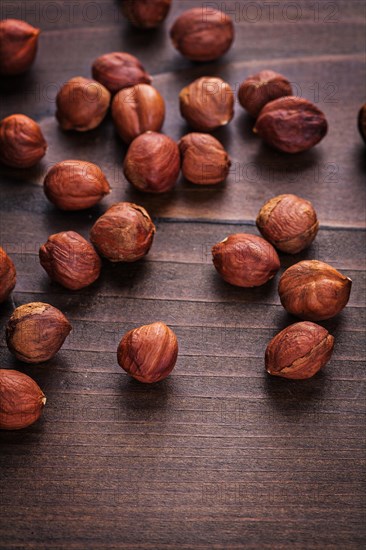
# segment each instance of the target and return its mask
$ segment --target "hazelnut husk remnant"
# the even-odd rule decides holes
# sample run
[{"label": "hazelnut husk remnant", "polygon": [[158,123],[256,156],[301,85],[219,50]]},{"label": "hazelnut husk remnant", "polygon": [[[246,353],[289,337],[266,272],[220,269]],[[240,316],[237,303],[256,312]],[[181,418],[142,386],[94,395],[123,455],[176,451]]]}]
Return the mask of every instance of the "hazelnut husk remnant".
[{"label": "hazelnut husk remnant", "polygon": [[256,287],[264,284],[274,277],[280,267],[280,261],[277,253],[271,244],[259,236],[248,234],[234,234],[229,236],[221,242],[213,246],[212,250],[213,262],[216,269],[223,279],[230,284],[241,287]]},{"label": "hazelnut husk remnant", "polygon": [[239,101],[242,106],[251,116],[256,117],[258,116],[262,108],[269,102],[281,97],[292,95],[292,88],[290,82],[282,75],[271,70],[265,70],[250,76],[242,82],[239,89],[238,96]]},{"label": "hazelnut husk remnant", "polygon": [[328,125],[324,113],[308,100],[293,96],[288,96],[277,99],[266,104],[261,111],[256,122],[254,130],[269,145],[281,151],[289,153],[296,153],[305,151],[311,148],[321,141],[327,133]]},{"label": "hazelnut husk remnant", "polygon": [[40,263],[52,280],[71,290],[78,290],[88,286],[95,282],[99,277],[101,269],[101,260],[92,245],[76,232],[70,231],[55,234],[50,236],[45,244],[41,246],[39,251]]},{"label": "hazelnut husk remnant", "polygon": [[110,187],[104,174],[98,166],[89,162],[77,160],[67,160],[56,164],[50,169],[45,178],[44,183],[44,191],[47,197],[54,205],[63,210],[80,210],[92,207],[110,193]]},{"label": "hazelnut husk remnant", "polygon": [[175,366],[178,354],[178,342],[175,334],[168,326],[161,322],[156,322],[152,324],[139,327],[128,332],[122,338],[118,347],[117,356],[119,365],[130,375],[141,382],[152,383],[160,381],[164,379],[168,376]]},{"label": "hazelnut husk remnant", "polygon": [[366,142],[366,102],[360,109],[358,117],[358,125],[359,131],[364,141]]},{"label": "hazelnut husk remnant", "polygon": [[172,0],[122,0],[122,13],[133,25],[139,28],[148,29],[154,28],[160,25],[166,18],[170,9]]},{"label": "hazelnut husk remnant", "polygon": [[47,148],[47,144],[41,130],[39,125],[32,119],[22,114],[14,114],[3,119],[0,123],[0,161],[6,165],[15,168],[29,168],[37,164],[45,155]]},{"label": "hazelnut husk remnant", "polygon": [[351,279],[345,276],[329,265],[323,262],[315,260],[310,260],[306,261],[302,261],[292,266],[285,271],[282,276],[279,283],[279,293],[282,305],[288,312],[302,319],[312,321],[319,321],[331,318],[338,314],[347,305],[350,295],[352,282]]},{"label": "hazelnut husk remnant", "polygon": [[56,104],[57,106],[56,117],[63,130],[74,130],[82,132],[94,129],[100,125],[107,113],[110,104],[111,96],[110,92],[101,84],[94,80],[82,77],[74,77],[62,86],[56,97]]},{"label": "hazelnut husk remnant", "polygon": [[174,47],[184,56],[193,61],[205,62],[214,60],[226,53],[232,45],[234,38],[234,26],[231,17],[221,11],[213,9],[205,10],[201,7],[197,7],[183,12],[176,20],[171,29],[170,34]]},{"label": "hazelnut husk remnant", "polygon": [[334,343],[334,338],[330,335],[326,329],[312,322],[299,322],[284,329],[273,338],[268,345],[265,354],[265,366],[268,373],[273,375],[291,379],[306,379],[315,375],[329,360],[332,354]]},{"label": "hazelnut husk remnant", "polygon": [[12,261],[3,248],[0,245],[0,303],[4,302],[7,299],[14,288],[16,283],[16,270],[14,265]]},{"label": "hazelnut husk remnant", "polygon": [[319,226],[315,209],[310,202],[295,195],[291,194],[284,194],[275,197],[266,202],[259,212],[256,222],[258,228],[264,237],[278,249],[286,253],[295,254],[310,246],[317,234]]},{"label": "hazelnut husk remnant", "polygon": [[100,253],[109,260],[113,262],[133,262],[138,260],[147,254],[152,244],[155,232],[155,227],[150,217],[144,208],[135,204],[126,202],[122,202],[114,205],[103,215],[96,221],[90,232],[91,241]]},{"label": "hazelnut husk remnant", "polygon": [[34,61],[37,53],[38,39],[40,33],[40,29],[35,28],[24,21],[15,19],[5,19],[0,22],[0,74],[7,76],[18,75],[28,70]]},{"label": "hazelnut husk remnant", "polygon": [[164,123],[165,113],[165,103],[163,98],[155,88],[147,84],[139,84],[133,87],[124,89],[118,92],[115,96],[112,103],[112,115],[115,126],[120,137],[127,143],[129,143],[138,136],[148,131],[159,131]]},{"label": "hazelnut husk remnant", "polygon": [[178,145],[181,153],[182,163],[182,173],[186,179],[195,184],[203,185],[216,184],[224,181],[228,174],[231,164],[228,154],[218,140],[212,136],[204,133],[191,133],[182,137]]},{"label": "hazelnut husk remnant", "polygon": [[154,132],[146,132],[135,139],[131,144],[128,150],[125,158],[123,167],[125,176],[132,185],[141,191],[153,193],[162,193],[171,190],[174,186],[178,178],[180,170],[180,155],[177,143],[168,136]]},{"label": "hazelnut husk remnant", "polygon": [[139,60],[132,55],[122,52],[112,52],[99,57],[93,62],[92,69],[93,78],[102,84],[113,94],[124,88],[144,83],[151,84],[151,76],[147,73]]},{"label": "hazelnut husk remnant", "polygon": [[46,361],[52,358],[58,352],[72,328],[69,322],[63,313],[56,308],[46,303],[34,302],[17,307],[14,311],[8,322],[6,329],[6,340],[9,350],[15,355],[18,360],[28,363],[38,363]]},{"label": "hazelnut husk remnant", "polygon": [[186,120],[191,127],[198,131],[208,132],[225,125],[228,124],[234,115],[234,93],[230,86],[220,78],[214,77],[203,77],[196,80],[182,90],[179,95],[180,107],[181,116]]},{"label": "hazelnut husk remnant", "polygon": [[15,370],[0,369],[0,429],[11,430],[15,430],[24,428],[32,424],[38,420],[41,415],[44,406],[46,402],[46,398],[36,382],[26,375]]}]

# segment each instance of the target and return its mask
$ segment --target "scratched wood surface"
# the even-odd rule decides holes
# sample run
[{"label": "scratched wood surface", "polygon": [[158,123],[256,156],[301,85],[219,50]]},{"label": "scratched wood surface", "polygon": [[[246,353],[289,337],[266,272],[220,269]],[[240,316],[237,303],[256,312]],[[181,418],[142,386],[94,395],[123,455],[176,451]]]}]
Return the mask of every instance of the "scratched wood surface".
[{"label": "scratched wood surface", "polygon": [[[365,546],[365,333],[365,148],[356,129],[356,116],[364,97],[365,6],[363,1],[305,2],[212,2],[236,17],[235,47],[217,63],[191,64],[171,47],[167,30],[178,13],[201,2],[177,0],[164,27],[148,33],[133,30],[120,16],[117,0],[36,2],[2,1],[0,17],[21,17],[43,29],[36,66],[25,76],[0,81],[0,116],[23,112],[40,122],[50,146],[43,163],[26,173],[0,168],[0,243],[15,261],[19,279],[11,300],[1,306],[0,367],[16,368],[34,377],[49,398],[41,421],[21,432],[0,432],[0,549],[214,549],[357,549]],[[177,97],[181,88],[199,75],[220,75],[236,89],[247,74],[269,67],[287,74],[299,94],[319,104],[329,118],[330,132],[320,145],[306,154],[291,156],[279,154],[264,146],[251,132],[252,122],[238,106],[231,125],[214,133],[228,149],[234,164],[226,183],[215,188],[198,188],[181,180],[172,194],[151,198],[131,190],[124,178],[121,166],[125,150],[115,135],[110,119],[85,136],[60,133],[54,118],[54,98],[61,83],[75,75],[89,76],[92,59],[104,52],[124,49],[140,57],[167,101],[167,118],[163,131],[177,139],[188,130],[179,114]],[[276,289],[278,278],[263,288],[252,290],[234,289],[220,280],[211,265],[210,246],[227,235],[239,231],[256,233],[254,218],[265,199],[282,192],[294,192],[314,202],[322,227],[311,249],[294,257],[281,255],[282,270],[300,259],[313,258],[329,262],[354,280],[350,303],[341,315],[323,324],[336,338],[335,354],[325,370],[310,380],[301,382],[268,378],[264,370],[263,357],[268,340],[293,320],[281,307]],[[104,264],[103,275],[93,287],[73,294],[49,282],[38,261],[38,249],[51,233],[71,228],[86,236],[92,223],[112,202],[131,199],[147,207],[158,227],[153,249],[146,259],[130,266]],[[2,331],[14,306],[35,300],[46,301],[65,311],[74,328],[59,354],[46,365],[28,367],[13,360],[6,347]],[[131,327],[162,319],[176,331],[181,351],[174,374],[158,385],[146,387],[128,378],[116,363],[116,348],[121,335]],[[96,161],[106,173],[114,191],[100,206],[82,213],[59,213],[44,199],[42,177],[49,166],[68,157]]]}]

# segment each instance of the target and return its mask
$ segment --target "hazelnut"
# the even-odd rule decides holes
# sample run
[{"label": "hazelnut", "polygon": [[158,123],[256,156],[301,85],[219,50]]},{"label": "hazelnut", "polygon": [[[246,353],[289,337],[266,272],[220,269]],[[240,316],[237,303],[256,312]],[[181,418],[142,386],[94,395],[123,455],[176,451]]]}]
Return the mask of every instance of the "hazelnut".
[{"label": "hazelnut", "polygon": [[18,360],[28,363],[37,363],[44,362],[52,358],[58,352],[72,328],[69,322],[62,312],[56,308],[46,303],[34,302],[17,307],[14,311],[8,322],[6,329],[6,340],[9,350],[15,355]]},{"label": "hazelnut", "polygon": [[334,345],[334,338],[330,335],[326,329],[312,322],[299,322],[284,329],[273,338],[268,345],[265,354],[265,365],[266,369],[269,374],[290,379],[306,379],[312,377],[323,367],[324,367],[331,357]]},{"label": "hazelnut", "polygon": [[3,119],[0,123],[0,161],[6,165],[15,168],[30,168],[39,162],[45,155],[47,148],[47,144],[44,138],[39,125],[32,119],[22,114],[14,114]]},{"label": "hazelnut", "polygon": [[366,102],[360,109],[358,117],[358,125],[359,131],[364,141],[366,142]]},{"label": "hazelnut", "polygon": [[173,369],[176,363],[178,352],[178,342],[175,334],[168,326],[161,322],[154,323],[136,328],[126,333],[121,340],[118,347],[117,356],[119,365],[130,375],[141,382],[150,383],[158,382],[166,378]]},{"label": "hazelnut", "polygon": [[46,402],[46,398],[36,382],[26,375],[15,370],[0,369],[0,429],[11,430],[22,429],[32,424],[38,420],[41,415],[44,406]]},{"label": "hazelnut", "polygon": [[90,236],[93,244],[102,255],[112,262],[133,262],[138,260],[147,254],[152,244],[155,232],[155,227],[150,217],[144,208],[135,204],[126,202],[122,202],[114,205],[103,215],[97,220],[91,230]]},{"label": "hazelnut", "polygon": [[293,96],[288,96],[277,99],[266,104],[261,111],[255,125],[254,131],[271,146],[281,151],[289,153],[296,153],[306,151],[321,141],[327,133],[328,126],[324,113],[308,100]]},{"label": "hazelnut", "polygon": [[56,164],[50,169],[45,178],[44,183],[44,191],[47,197],[54,205],[63,210],[80,210],[92,207],[105,197],[111,191],[107,180],[101,169],[96,165],[89,162],[77,160],[67,160]]},{"label": "hazelnut", "polygon": [[30,68],[36,57],[38,42],[38,37],[40,33],[39,29],[35,28],[24,21],[15,19],[5,19],[0,22],[0,74],[8,76],[21,74]]},{"label": "hazelnut", "polygon": [[302,261],[292,266],[285,271],[282,276],[279,283],[279,293],[281,302],[284,308],[290,313],[304,320],[319,321],[331,318],[338,314],[346,305],[349,299],[352,282],[349,278],[344,276],[331,266],[323,262],[315,260]]},{"label": "hazelnut", "polygon": [[150,29],[159,26],[166,18],[170,9],[172,0],[122,0],[122,13],[134,26],[145,29]]},{"label": "hazelnut", "polygon": [[14,265],[12,261],[3,248],[0,245],[0,303],[4,302],[7,299],[14,288],[16,283],[16,270]]},{"label": "hazelnut", "polygon": [[180,170],[180,155],[178,145],[168,136],[154,132],[146,132],[135,139],[131,144],[127,152],[124,162],[124,173],[127,180],[139,190],[152,193],[162,193],[171,190],[174,186],[178,178]]},{"label": "hazelnut", "polygon": [[185,178],[193,183],[202,185],[215,184],[222,182],[227,177],[231,163],[228,155],[224,148],[218,140],[210,135],[202,133],[191,133],[181,138],[179,144],[182,160],[182,172]]},{"label": "hazelnut", "polygon": [[57,106],[56,117],[60,125],[63,130],[74,130],[82,132],[94,129],[101,124],[107,113],[111,99],[111,95],[107,89],[101,84],[93,80],[82,77],[74,77],[62,86],[56,97],[56,104]]},{"label": "hazelnut", "polygon": [[264,204],[259,213],[256,222],[257,226],[263,237],[273,244],[276,248],[286,253],[295,254],[310,246],[317,234],[319,226],[316,213],[311,203],[293,194],[284,194],[273,198]]},{"label": "hazelnut", "polygon": [[234,234],[229,236],[221,242],[213,246],[212,251],[214,266],[223,279],[230,284],[241,287],[256,287],[264,284],[274,277],[280,267],[280,261],[276,251],[267,241],[255,235],[247,234]]},{"label": "hazelnut", "polygon": [[147,131],[159,131],[164,123],[165,113],[165,104],[164,100],[158,91],[150,85],[144,84],[139,84],[133,87],[126,88],[118,92],[115,96],[112,103],[112,117],[118,133],[125,142],[129,143],[138,136]]},{"label": "hazelnut", "polygon": [[70,231],[55,234],[50,236],[45,244],[41,246],[39,251],[40,263],[52,280],[71,290],[78,290],[88,286],[95,282],[99,277],[101,269],[101,260],[91,244],[76,232]]},{"label": "hazelnut", "polygon": [[234,26],[231,17],[221,11],[213,9],[205,10],[201,7],[197,7],[183,12],[176,20],[171,29],[170,34],[174,47],[184,56],[193,61],[213,61],[227,52],[231,46],[234,39]]},{"label": "hazelnut", "polygon": [[93,78],[102,84],[113,94],[124,88],[143,83],[147,84],[151,84],[151,77],[145,70],[140,61],[135,57],[127,53],[121,52],[112,52],[99,57],[93,62],[92,69]]},{"label": "hazelnut", "polygon": [[292,95],[292,88],[290,82],[282,75],[271,70],[264,70],[256,74],[250,76],[242,82],[239,89],[238,96],[239,101],[243,108],[253,117],[257,117],[264,105],[271,101],[284,96],[288,96]]},{"label": "hazelnut", "polygon": [[182,90],[179,96],[181,116],[186,120],[191,127],[198,131],[208,132],[225,125],[228,124],[234,115],[234,96],[233,91],[229,85],[220,78],[212,77],[203,77],[196,80]]}]

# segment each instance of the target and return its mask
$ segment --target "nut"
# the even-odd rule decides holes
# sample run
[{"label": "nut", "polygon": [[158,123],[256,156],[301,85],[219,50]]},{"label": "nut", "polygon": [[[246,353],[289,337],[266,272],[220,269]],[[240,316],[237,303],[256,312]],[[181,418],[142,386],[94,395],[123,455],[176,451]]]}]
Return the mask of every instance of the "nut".
[{"label": "nut", "polygon": [[360,109],[358,117],[358,125],[359,131],[364,141],[366,142],[366,102]]},{"label": "nut", "polygon": [[198,131],[211,131],[217,128],[228,124],[234,115],[234,96],[233,91],[229,85],[220,78],[212,77],[203,77],[196,80],[182,90],[179,95],[181,116],[183,116],[191,127]]},{"label": "nut", "polygon": [[180,149],[182,160],[182,173],[186,179],[195,184],[204,185],[221,183],[227,177],[231,163],[228,155],[224,148],[218,140],[210,135],[202,133],[190,133],[183,137],[178,144]]},{"label": "nut", "polygon": [[45,155],[47,148],[47,144],[44,138],[39,125],[32,119],[22,114],[14,114],[3,119],[0,123],[0,161],[6,165],[15,168],[30,168],[39,162]]},{"label": "nut", "polygon": [[35,28],[24,21],[15,19],[5,19],[0,22],[0,74],[8,76],[21,74],[30,68],[36,57],[38,42],[38,37],[40,33],[40,29]]},{"label": "nut", "polygon": [[124,173],[127,180],[139,190],[152,193],[162,193],[171,190],[174,186],[178,178],[180,170],[180,155],[178,145],[168,136],[154,132],[146,132],[135,139],[131,144],[127,152],[124,162]]},{"label": "nut", "polygon": [[234,26],[231,17],[221,11],[213,9],[207,10],[198,7],[183,12],[176,20],[170,32],[170,34],[174,47],[184,56],[193,61],[213,61],[227,52],[231,46],[234,39]]},{"label": "nut", "polygon": [[306,261],[302,261],[292,266],[285,271],[282,276],[279,283],[279,293],[282,305],[288,312],[302,319],[312,321],[319,321],[331,318],[338,314],[346,305],[349,299],[352,282],[349,278],[344,276],[331,266],[323,262],[315,260],[310,260]]},{"label": "nut", "polygon": [[118,347],[117,356],[119,365],[130,375],[141,382],[152,383],[160,381],[166,378],[173,369],[176,363],[178,352],[178,342],[175,334],[168,326],[161,322],[156,322],[149,325],[145,325],[127,332],[122,338]]},{"label": "nut", "polygon": [[213,246],[212,251],[214,266],[223,279],[230,284],[241,287],[254,287],[261,286],[274,277],[280,267],[280,261],[276,251],[267,241],[255,235],[247,234],[234,234],[229,236],[221,242]]},{"label": "nut", "polygon": [[124,88],[143,83],[147,84],[151,84],[151,77],[145,70],[140,61],[135,57],[127,53],[121,52],[112,52],[99,57],[93,62],[92,69],[93,78],[102,84],[113,94]]},{"label": "nut", "polygon": [[44,191],[47,197],[54,205],[63,210],[80,210],[92,207],[105,197],[111,191],[107,180],[101,169],[96,165],[89,162],[77,160],[67,160],[56,164],[50,169],[45,178],[44,183]]},{"label": "nut", "polygon": [[112,262],[133,262],[138,260],[147,254],[152,244],[155,232],[155,227],[150,217],[144,208],[135,204],[126,202],[121,202],[114,205],[103,215],[97,220],[91,230],[90,236],[93,244],[102,255]]},{"label": "nut", "polygon": [[0,303],[4,302],[7,299],[14,288],[16,283],[16,270],[14,265],[12,261],[5,251],[1,246],[0,249]]},{"label": "nut", "polygon": [[291,379],[306,379],[311,377],[317,373],[329,360],[332,354],[334,343],[334,338],[330,335],[326,329],[314,323],[308,322],[299,322],[286,328],[276,335],[270,342],[267,347],[265,355],[265,364],[267,372],[273,375]]},{"label": "nut", "polygon": [[26,375],[15,370],[0,369],[0,429],[11,430],[22,429],[32,424],[38,420],[41,415],[44,406],[46,402],[46,398],[36,382]]},{"label": "nut", "polygon": [[98,82],[82,77],[74,77],[62,86],[56,97],[56,104],[57,106],[56,117],[63,130],[74,130],[82,132],[94,129],[102,122],[107,113],[111,99],[111,95],[107,89]]},{"label": "nut", "polygon": [[55,234],[50,236],[45,244],[41,246],[39,251],[40,263],[52,280],[71,290],[78,290],[88,286],[95,282],[99,277],[101,269],[101,260],[92,245],[76,232],[70,231]]},{"label": "nut", "polygon": [[251,116],[256,117],[258,116],[261,110],[267,103],[283,96],[288,96],[292,95],[292,88],[290,82],[282,75],[271,70],[264,70],[249,77],[240,85],[238,96],[239,101],[243,108],[247,110]]},{"label": "nut", "polygon": [[115,96],[112,103],[112,117],[118,133],[125,142],[129,143],[138,136],[147,131],[159,131],[164,123],[165,113],[165,104],[164,100],[158,91],[150,85],[144,84],[139,84],[133,87],[126,88],[118,92]]},{"label": "nut", "polygon": [[261,111],[257,120],[254,131],[271,146],[281,151],[289,153],[296,153],[306,151],[321,141],[327,133],[328,126],[324,113],[309,101],[295,96],[288,96],[277,99],[266,104]]},{"label": "nut", "polygon": [[170,9],[172,0],[122,0],[122,13],[132,24],[139,28],[150,29],[159,26],[166,18]]},{"label": "nut", "polygon": [[278,249],[286,253],[295,254],[310,246],[317,234],[319,226],[316,213],[311,203],[293,194],[284,194],[273,198],[264,204],[259,213],[256,222],[257,226],[264,238],[270,242]]},{"label": "nut", "polygon": [[8,322],[6,329],[6,340],[9,350],[15,355],[18,360],[28,363],[38,363],[46,361],[52,358],[58,352],[72,328],[69,322],[62,312],[56,308],[46,303],[34,302],[17,307],[14,311]]}]

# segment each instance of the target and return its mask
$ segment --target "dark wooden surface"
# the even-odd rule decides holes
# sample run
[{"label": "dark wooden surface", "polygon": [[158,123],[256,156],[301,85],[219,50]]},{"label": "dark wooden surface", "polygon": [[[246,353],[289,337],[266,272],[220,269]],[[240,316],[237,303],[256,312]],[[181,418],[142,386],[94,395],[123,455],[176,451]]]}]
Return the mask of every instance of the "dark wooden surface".
[{"label": "dark wooden surface", "polygon": [[[37,63],[28,75],[0,82],[0,116],[22,112],[39,120],[50,146],[42,165],[24,174],[2,167],[0,191],[0,243],[12,257],[18,270],[18,283],[12,299],[0,307],[1,332],[14,306],[38,299],[62,308],[75,327],[60,353],[46,365],[27,367],[11,358],[1,335],[0,351],[1,367],[16,368],[34,377],[49,398],[42,420],[21,432],[1,432],[0,549],[164,549],[234,549],[238,548],[357,549],[365,546],[365,361],[365,150],[355,124],[359,106],[364,100],[365,5],[363,1],[306,2],[217,2],[228,10],[237,9],[235,47],[217,63],[196,66],[179,56],[170,45],[167,29],[178,13],[201,2],[176,0],[168,22],[159,30],[145,33],[131,29],[120,17],[117,0],[69,2],[3,1],[0,16],[24,18],[43,29]],[[177,98],[180,89],[199,75],[222,75],[235,89],[248,74],[264,68],[278,69],[289,77],[300,94],[319,104],[329,119],[330,133],[318,147],[303,155],[285,156],[268,149],[251,132],[252,122],[237,105],[235,119],[228,127],[215,133],[229,150],[234,164],[226,185],[204,189],[180,181],[172,194],[151,198],[132,191],[123,177],[121,165],[125,149],[115,136],[110,119],[98,129],[85,135],[62,134],[54,118],[56,89],[68,78],[77,75],[89,76],[91,62],[98,54],[123,49],[140,57],[169,104],[164,131],[177,140],[187,129],[179,114]],[[281,256],[283,269],[302,258],[326,260],[354,280],[350,304],[339,317],[323,323],[336,338],[335,354],[325,370],[310,380],[299,382],[269,378],[264,371],[263,356],[268,340],[293,320],[281,308],[276,289],[278,279],[263,288],[248,291],[230,287],[220,280],[211,265],[210,247],[229,233],[239,231],[256,232],[254,221],[258,209],[270,196],[290,191],[314,201],[322,227],[313,247],[295,257]],[[92,287],[76,294],[50,283],[38,262],[38,249],[51,233],[71,228],[87,236],[91,224],[109,204],[126,199],[141,203],[152,213],[158,229],[154,245],[147,259],[131,266],[105,264],[102,278]],[[181,348],[176,369],[166,381],[148,388],[128,378],[116,363],[116,348],[121,335],[131,327],[161,319],[176,331]],[[47,166],[69,157],[97,162],[107,174],[114,191],[102,205],[83,213],[59,213],[45,200],[41,185]]]}]

